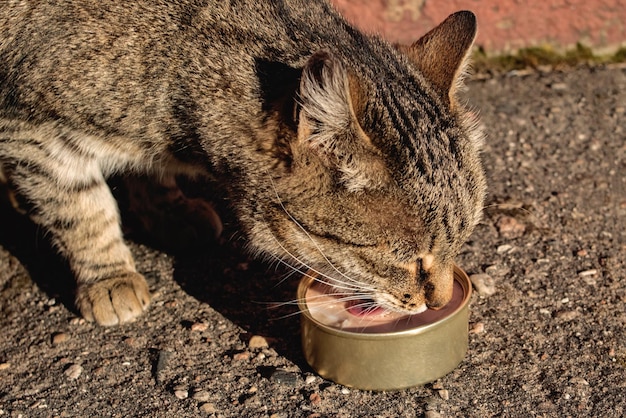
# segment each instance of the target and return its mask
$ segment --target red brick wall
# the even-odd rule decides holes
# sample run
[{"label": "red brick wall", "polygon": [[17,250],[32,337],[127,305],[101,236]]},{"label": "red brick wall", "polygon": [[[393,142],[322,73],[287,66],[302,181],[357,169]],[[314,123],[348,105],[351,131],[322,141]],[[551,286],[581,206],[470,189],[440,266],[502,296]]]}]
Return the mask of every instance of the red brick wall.
[{"label": "red brick wall", "polygon": [[550,45],[558,50],[570,49],[579,42],[599,53],[613,52],[622,46],[626,46],[626,0],[412,0],[331,0],[346,18],[367,32],[378,32],[390,40],[409,44],[453,12],[464,9],[473,11],[477,16],[479,27],[477,42],[489,54],[512,52],[522,47]]}]

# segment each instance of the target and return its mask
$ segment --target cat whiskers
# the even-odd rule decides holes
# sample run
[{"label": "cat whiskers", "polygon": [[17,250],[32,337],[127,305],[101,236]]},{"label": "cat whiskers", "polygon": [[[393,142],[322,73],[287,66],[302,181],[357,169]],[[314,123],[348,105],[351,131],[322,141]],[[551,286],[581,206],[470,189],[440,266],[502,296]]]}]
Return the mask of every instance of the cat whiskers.
[{"label": "cat whiskers", "polygon": [[335,278],[326,274],[303,261],[297,256],[290,252],[270,230],[270,234],[277,244],[284,252],[288,256],[302,267],[297,267],[275,255],[271,255],[275,260],[293,270],[293,272],[298,273],[322,283],[329,285],[336,289],[341,289],[350,291],[353,293],[357,291],[370,291],[374,290],[357,281],[352,280],[358,285]]},{"label": "cat whiskers", "polygon": [[[339,270],[328,258],[315,240],[293,215],[286,209],[270,175],[268,173],[268,177],[272,186],[278,203],[284,212],[300,231],[302,231],[311,242],[328,265],[332,270],[340,275],[343,280],[340,280],[335,277],[324,274],[320,271],[311,267],[290,252],[284,247],[273,233],[269,230],[272,236],[283,250],[298,263],[314,271],[317,275],[330,280],[335,287],[351,289],[352,290],[360,290],[373,292],[375,289],[365,283],[351,277]],[[336,283],[342,285],[337,287]],[[316,276],[314,280],[319,280]]]}]

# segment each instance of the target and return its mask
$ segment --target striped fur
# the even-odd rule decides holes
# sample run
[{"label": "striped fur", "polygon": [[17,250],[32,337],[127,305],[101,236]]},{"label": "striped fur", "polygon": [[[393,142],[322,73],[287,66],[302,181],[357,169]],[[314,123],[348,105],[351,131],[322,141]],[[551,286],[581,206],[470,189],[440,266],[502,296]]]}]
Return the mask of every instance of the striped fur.
[{"label": "striped fur", "polygon": [[[118,208],[104,180],[112,174],[126,172],[153,175],[174,191],[173,175],[212,176],[222,186],[248,240],[251,251],[289,263],[297,269],[314,268],[331,284],[363,295],[390,309],[413,312],[445,304],[451,295],[453,259],[479,220],[486,185],[479,160],[480,132],[456,96],[476,29],[474,16],[466,11],[452,16],[412,46],[397,48],[374,36],[365,35],[347,24],[324,0],[204,1],[139,0],[134,2],[67,0],[62,7],[55,3],[14,0],[0,3],[0,89],[0,180],[9,184],[23,209],[47,232],[77,277],[77,305],[86,317],[106,326],[133,320],[149,305],[149,290],[123,241]],[[222,227],[209,206],[198,206],[218,233]],[[165,193],[182,200],[179,191]]]}]

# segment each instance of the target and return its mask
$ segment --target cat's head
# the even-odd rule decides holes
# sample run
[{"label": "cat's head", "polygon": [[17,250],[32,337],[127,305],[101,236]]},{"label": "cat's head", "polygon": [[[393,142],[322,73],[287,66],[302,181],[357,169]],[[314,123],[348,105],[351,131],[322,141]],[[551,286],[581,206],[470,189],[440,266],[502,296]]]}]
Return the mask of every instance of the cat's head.
[{"label": "cat's head", "polygon": [[445,305],[451,297],[453,282],[453,260],[480,219],[485,191],[485,181],[479,158],[480,136],[468,113],[458,102],[456,94],[476,31],[475,16],[468,11],[453,15],[410,47],[387,48],[377,43],[358,60],[347,62],[349,54],[321,51],[309,58],[300,78],[296,137],[289,142],[289,167],[273,180],[273,204],[265,223],[268,230],[257,235],[265,241],[261,248],[288,261],[320,272],[320,277],[342,292],[355,292],[389,309],[416,312]]}]

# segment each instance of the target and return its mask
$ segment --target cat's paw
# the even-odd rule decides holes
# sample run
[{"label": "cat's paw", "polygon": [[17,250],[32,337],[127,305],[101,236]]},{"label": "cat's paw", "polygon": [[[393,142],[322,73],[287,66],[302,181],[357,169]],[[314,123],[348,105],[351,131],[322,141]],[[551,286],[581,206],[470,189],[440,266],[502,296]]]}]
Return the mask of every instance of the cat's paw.
[{"label": "cat's paw", "polygon": [[132,272],[123,276],[102,280],[94,283],[82,284],[78,286],[76,300],[77,306],[84,318],[90,321],[94,321],[100,325],[109,326],[130,322],[143,313],[150,303],[150,295],[148,286],[143,276],[138,273]]}]

